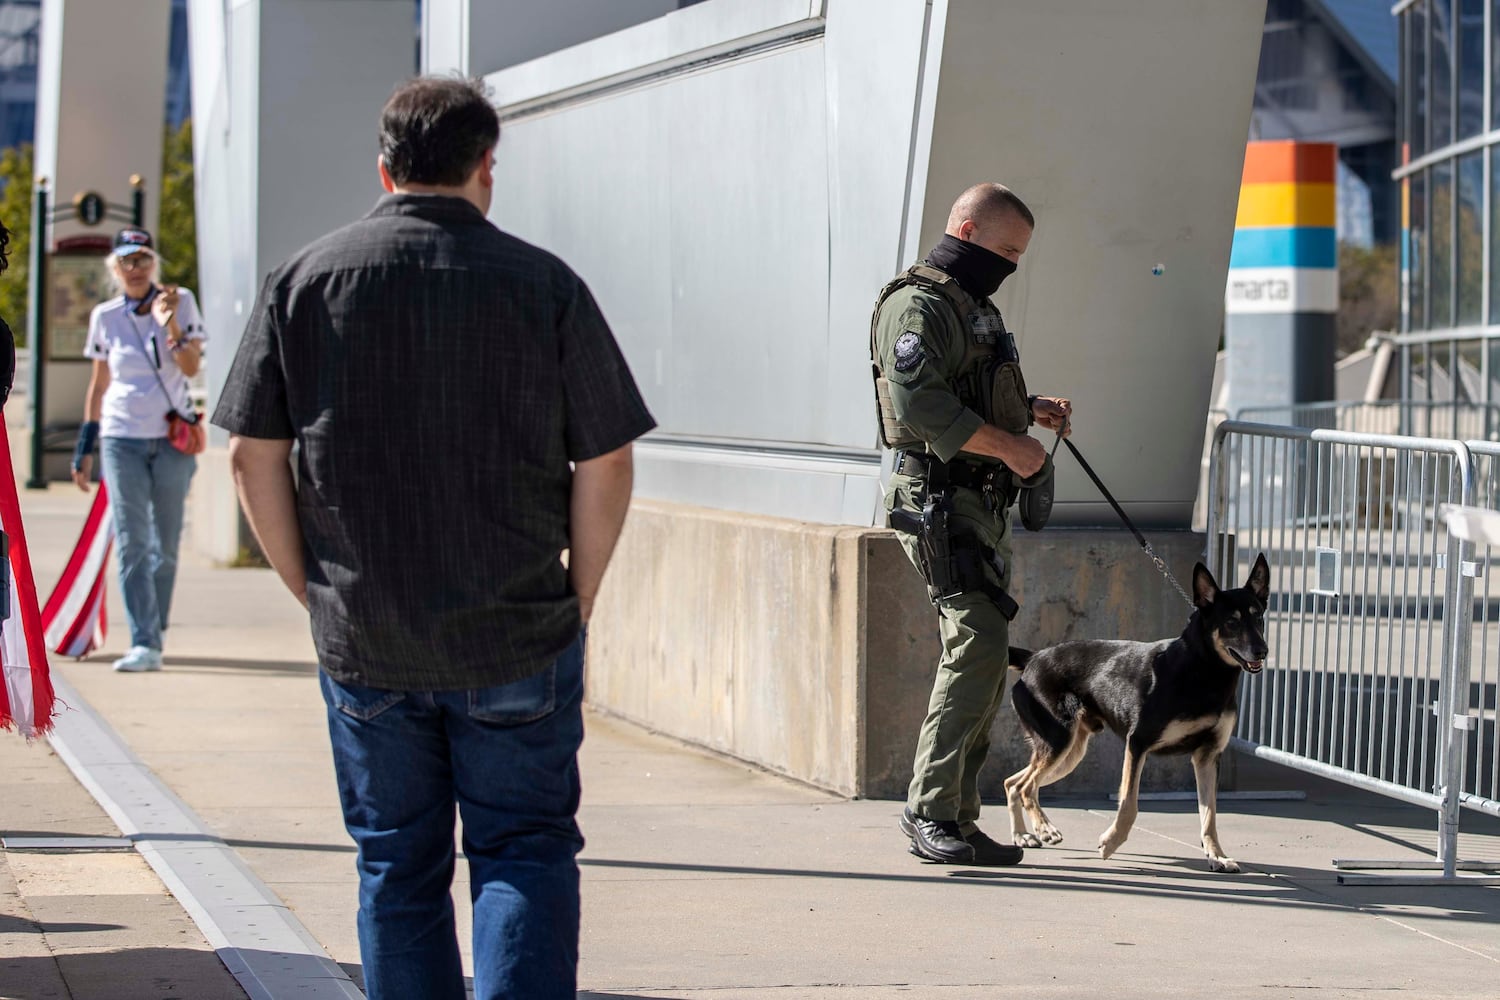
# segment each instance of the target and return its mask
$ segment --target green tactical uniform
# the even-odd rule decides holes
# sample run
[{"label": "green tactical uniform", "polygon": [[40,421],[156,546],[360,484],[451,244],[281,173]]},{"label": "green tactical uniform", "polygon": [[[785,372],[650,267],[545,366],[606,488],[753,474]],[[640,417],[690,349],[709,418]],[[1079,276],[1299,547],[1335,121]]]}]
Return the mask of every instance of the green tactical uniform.
[{"label": "green tactical uniform", "polygon": [[[986,421],[1014,433],[1025,433],[1032,417],[1015,344],[993,303],[967,295],[952,277],[928,265],[916,265],[883,288],[872,323],[872,351],[883,442],[899,452],[886,497],[887,511],[920,516],[927,497],[948,482],[950,536],[970,554],[968,575],[944,592],[928,588],[939,614],[943,647],[927,715],[920,732],[907,804],[913,813],[935,821],[957,821],[965,837],[973,831],[981,809],[977,776],[990,748],[989,732],[1005,694],[1008,669],[1008,623],[1016,608],[1008,596],[1011,551],[1008,509],[1016,491],[1012,474],[996,460],[960,452],[960,448]],[[898,535],[911,561],[924,569],[918,536],[903,530]]]}]

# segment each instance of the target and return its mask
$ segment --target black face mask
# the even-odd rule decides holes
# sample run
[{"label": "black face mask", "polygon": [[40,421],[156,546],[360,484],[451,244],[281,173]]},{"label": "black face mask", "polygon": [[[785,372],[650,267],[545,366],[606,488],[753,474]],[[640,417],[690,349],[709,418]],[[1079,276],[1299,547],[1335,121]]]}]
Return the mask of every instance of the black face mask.
[{"label": "black face mask", "polygon": [[1017,267],[1015,263],[975,243],[963,241],[946,233],[928,255],[927,262],[953,276],[964,290],[974,297],[982,299],[993,295],[1005,278],[1014,273]]}]

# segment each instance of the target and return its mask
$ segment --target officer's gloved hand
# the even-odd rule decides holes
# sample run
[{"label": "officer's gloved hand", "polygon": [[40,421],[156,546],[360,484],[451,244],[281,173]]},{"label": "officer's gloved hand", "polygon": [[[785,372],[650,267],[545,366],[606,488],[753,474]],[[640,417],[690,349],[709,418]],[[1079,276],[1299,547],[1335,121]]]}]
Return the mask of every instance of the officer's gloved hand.
[{"label": "officer's gloved hand", "polygon": [[1022,525],[1031,531],[1040,531],[1045,527],[1050,517],[1054,498],[1054,466],[1051,455],[1048,455],[1041,469],[1030,477],[1016,481],[1020,489],[1017,504],[1018,512]]}]

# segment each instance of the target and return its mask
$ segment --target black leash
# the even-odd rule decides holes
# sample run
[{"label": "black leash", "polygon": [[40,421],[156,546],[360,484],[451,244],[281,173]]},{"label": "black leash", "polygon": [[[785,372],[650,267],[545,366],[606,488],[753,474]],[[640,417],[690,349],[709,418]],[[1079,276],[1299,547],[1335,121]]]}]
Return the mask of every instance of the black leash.
[{"label": "black leash", "polygon": [[[1135,538],[1143,550],[1192,610],[1196,606],[1185,590],[1170,572],[1163,559],[1156,554],[1147,540],[1134,524],[1072,442],[1059,434],[1059,440],[1064,442],[1083,470]],[[1054,443],[1054,454],[1057,447]]]}]

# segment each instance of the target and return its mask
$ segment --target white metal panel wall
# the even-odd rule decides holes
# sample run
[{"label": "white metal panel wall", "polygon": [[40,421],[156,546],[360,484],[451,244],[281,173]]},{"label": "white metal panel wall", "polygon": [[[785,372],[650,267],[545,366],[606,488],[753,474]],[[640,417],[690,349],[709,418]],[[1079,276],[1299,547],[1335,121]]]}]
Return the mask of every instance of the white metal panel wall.
[{"label": "white metal panel wall", "polygon": [[[869,310],[873,294],[899,266],[927,6],[919,0],[835,1],[825,22],[822,4],[799,0],[761,0],[751,3],[701,5],[489,78],[503,113],[521,114],[504,127],[497,170],[496,223],[563,255],[589,282],[602,303],[662,428],[639,452],[639,493],[673,500],[834,523],[870,523],[879,498],[879,465],[867,355]],[[644,80],[620,83],[634,68]]]},{"label": "white metal panel wall", "polygon": [[[995,297],[1020,343],[1030,391],[1069,395],[1076,406],[1076,444],[1133,517],[1145,524],[1185,528],[1190,521],[1223,308],[1223,295],[1264,13],[1261,2],[1203,3],[1199,0],[1082,0],[1045,4],[983,0],[949,0],[922,231],[924,247],[940,234],[953,196],[977,179],[999,180],[1013,187],[1038,215],[1038,227],[1020,268]],[[1114,524],[1114,516],[1076,465],[1066,456],[1061,465],[1054,523]]]},{"label": "white metal panel wall", "polygon": [[[698,436],[794,441],[821,438],[820,417],[828,411],[820,393],[828,362],[821,334],[826,325],[828,277],[826,147],[804,139],[825,132],[821,46],[807,44],[684,78],[668,86],[642,88],[506,127],[498,160],[495,216],[500,226],[524,236],[542,235],[586,279],[606,308],[662,428]],[[799,405],[768,407],[767,393]]]}]

